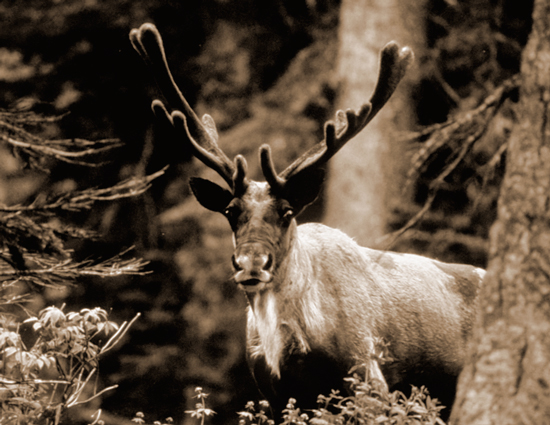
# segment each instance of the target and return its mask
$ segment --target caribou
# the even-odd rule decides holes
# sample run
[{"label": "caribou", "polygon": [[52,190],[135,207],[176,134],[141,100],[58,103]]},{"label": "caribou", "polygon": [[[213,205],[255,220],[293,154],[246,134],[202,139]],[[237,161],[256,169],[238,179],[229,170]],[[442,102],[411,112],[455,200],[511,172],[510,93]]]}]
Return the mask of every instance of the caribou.
[{"label": "caribou", "polygon": [[[269,145],[259,147],[260,162],[265,181],[254,181],[247,176],[247,162],[241,154],[230,160],[217,144],[218,136],[213,119],[207,114],[200,119],[189,105],[174,80],[168,66],[161,37],[154,24],[145,24],[129,33],[133,46],[151,68],[168,106],[158,99],[151,103],[156,117],[173,126],[175,136],[192,149],[194,156],[216,172],[225,182],[225,186],[197,177],[189,180],[192,191],[201,206],[226,216],[233,233],[235,249],[232,258],[234,272],[233,279],[248,298],[247,321],[247,359],[260,390],[277,412],[281,412],[290,397],[296,398],[301,406],[315,409],[318,395],[343,388],[343,380],[354,365],[365,364],[369,377],[384,383],[391,389],[404,389],[412,385],[426,385],[431,395],[449,407],[453,401],[457,377],[462,368],[476,310],[476,298],[485,270],[468,265],[445,263],[418,255],[375,250],[360,246],[350,237],[338,230],[318,223],[297,224],[296,217],[319,195],[330,158],[369,123],[391,96],[413,58],[412,51],[391,42],[382,49],[378,80],[370,100],[357,111],[337,111],[335,120],[325,123],[323,140],[311,148],[281,172],[276,171]],[[381,361],[378,355],[379,340],[386,344],[386,361]]]}]

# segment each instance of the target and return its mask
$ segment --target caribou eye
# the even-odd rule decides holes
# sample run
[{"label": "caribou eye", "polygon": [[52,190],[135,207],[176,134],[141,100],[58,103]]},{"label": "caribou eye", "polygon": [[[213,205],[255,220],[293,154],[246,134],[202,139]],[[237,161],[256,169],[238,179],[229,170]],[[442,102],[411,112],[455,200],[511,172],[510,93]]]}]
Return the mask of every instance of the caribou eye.
[{"label": "caribou eye", "polygon": [[294,217],[294,210],[291,205],[288,201],[284,199],[280,199],[278,202],[277,208],[280,219],[284,221],[284,222],[288,224]]},{"label": "caribou eye", "polygon": [[234,225],[240,214],[240,210],[237,206],[233,205],[229,205],[223,212],[224,216],[228,219],[231,225]]},{"label": "caribou eye", "polygon": [[281,213],[281,218],[286,221],[289,222],[294,216],[294,211],[292,208],[288,207],[287,207],[283,209]]}]

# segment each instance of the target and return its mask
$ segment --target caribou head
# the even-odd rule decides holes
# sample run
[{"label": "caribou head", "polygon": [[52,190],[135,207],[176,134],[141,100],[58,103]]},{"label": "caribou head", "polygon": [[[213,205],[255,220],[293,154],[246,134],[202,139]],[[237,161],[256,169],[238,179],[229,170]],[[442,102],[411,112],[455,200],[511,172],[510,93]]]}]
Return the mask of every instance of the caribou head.
[{"label": "caribou head", "polygon": [[235,281],[248,292],[255,292],[277,284],[277,277],[291,246],[296,227],[296,218],[319,194],[326,172],[326,164],[330,158],[369,123],[391,96],[413,58],[412,51],[407,47],[400,49],[394,41],[387,44],[381,52],[381,62],[378,80],[370,101],[366,103],[356,112],[352,110],[338,111],[335,120],[326,123],[324,129],[324,139],[310,149],[281,172],[276,172],[269,145],[265,144],[259,148],[260,161],[265,182],[257,182],[247,177],[247,163],[243,155],[238,155],[231,161],[218,145],[218,134],[213,119],[207,113],[200,119],[188,104],[175,83],[168,67],[161,38],[155,27],[150,24],[144,24],[138,29],[132,30],[130,37],[134,47],[150,66],[171,110],[160,100],[154,100],[152,107],[156,116],[172,125],[181,139],[187,141],[192,148],[195,156],[206,165],[217,172],[226,182],[227,188],[201,178],[192,178],[190,184],[193,192],[199,202],[207,209],[225,214],[234,233],[235,250],[232,257]]}]

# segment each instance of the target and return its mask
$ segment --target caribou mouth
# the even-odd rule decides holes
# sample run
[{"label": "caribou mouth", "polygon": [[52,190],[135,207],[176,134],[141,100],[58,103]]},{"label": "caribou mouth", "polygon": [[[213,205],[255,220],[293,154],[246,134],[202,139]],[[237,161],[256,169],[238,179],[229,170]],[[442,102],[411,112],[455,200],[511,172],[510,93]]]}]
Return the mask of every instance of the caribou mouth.
[{"label": "caribou mouth", "polygon": [[234,276],[236,283],[241,284],[245,286],[253,286],[257,285],[261,283],[269,283],[273,278],[273,274],[266,270],[237,270]]},{"label": "caribou mouth", "polygon": [[239,282],[238,283],[244,286],[254,286],[264,282],[259,279],[250,279],[246,280]]},{"label": "caribou mouth", "polygon": [[255,279],[251,279],[241,282],[239,282],[238,285],[240,289],[249,294],[253,294],[261,292],[267,289],[267,287],[268,283]]},{"label": "caribou mouth", "polygon": [[258,292],[264,290],[271,281],[271,275],[269,279],[265,279],[266,276],[259,277],[240,276],[240,280],[236,275],[235,280],[239,287],[246,292]]}]

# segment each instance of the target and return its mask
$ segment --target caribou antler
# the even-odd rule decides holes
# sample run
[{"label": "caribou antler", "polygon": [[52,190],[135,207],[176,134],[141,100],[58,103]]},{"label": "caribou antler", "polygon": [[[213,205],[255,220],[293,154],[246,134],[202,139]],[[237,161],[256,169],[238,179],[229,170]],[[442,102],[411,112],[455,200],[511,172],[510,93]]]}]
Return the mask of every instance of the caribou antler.
[{"label": "caribou antler", "polygon": [[235,158],[235,162],[231,161],[219,147],[217,143],[218,135],[214,121],[210,115],[206,114],[200,120],[182,94],[175,82],[168,66],[161,36],[153,24],[145,23],[138,29],[132,29],[130,33],[130,39],[133,46],[151,69],[160,90],[173,110],[170,114],[163,102],[157,99],[152,102],[152,108],[156,116],[162,120],[169,121],[180,138],[188,139],[194,151],[194,155],[206,165],[216,171],[230,186],[234,190],[247,183],[244,177],[246,165],[243,158]]},{"label": "caribou antler", "polygon": [[[153,24],[144,24],[138,29],[133,29],[130,33],[130,39],[134,48],[142,57],[151,69],[159,87],[173,111],[169,113],[163,102],[157,99],[152,102],[152,107],[156,116],[172,125],[179,136],[189,141],[194,151],[194,155],[206,165],[214,170],[227,182],[234,192],[243,192],[248,184],[245,159],[239,155],[232,162],[218,146],[218,135],[214,121],[210,115],[206,114],[200,119],[189,105],[174,80],[168,66],[161,36]],[[287,181],[300,174],[322,169],[331,157],[367,125],[389,99],[399,83],[413,59],[413,52],[407,47],[400,49],[395,42],[389,42],[381,52],[381,64],[377,84],[369,102],[363,105],[358,112],[351,110],[337,111],[335,121],[330,121],[325,124],[323,140],[311,148],[287,167],[284,171],[278,174],[273,163],[270,147],[266,145],[260,146],[260,155],[262,171],[269,185],[275,190],[283,189]]]},{"label": "caribou antler", "polygon": [[267,181],[275,189],[282,189],[288,180],[294,176],[324,167],[328,160],[365,127],[379,111],[390,98],[414,58],[413,52],[407,47],[401,48],[394,42],[389,42],[381,52],[381,64],[377,84],[369,102],[361,106],[359,113],[349,109],[345,111],[340,110],[336,112],[336,122],[328,121],[325,125],[324,132],[325,136],[323,140],[311,148],[287,167],[284,171],[279,174],[275,170],[269,145],[261,145],[260,154],[262,170]]}]

